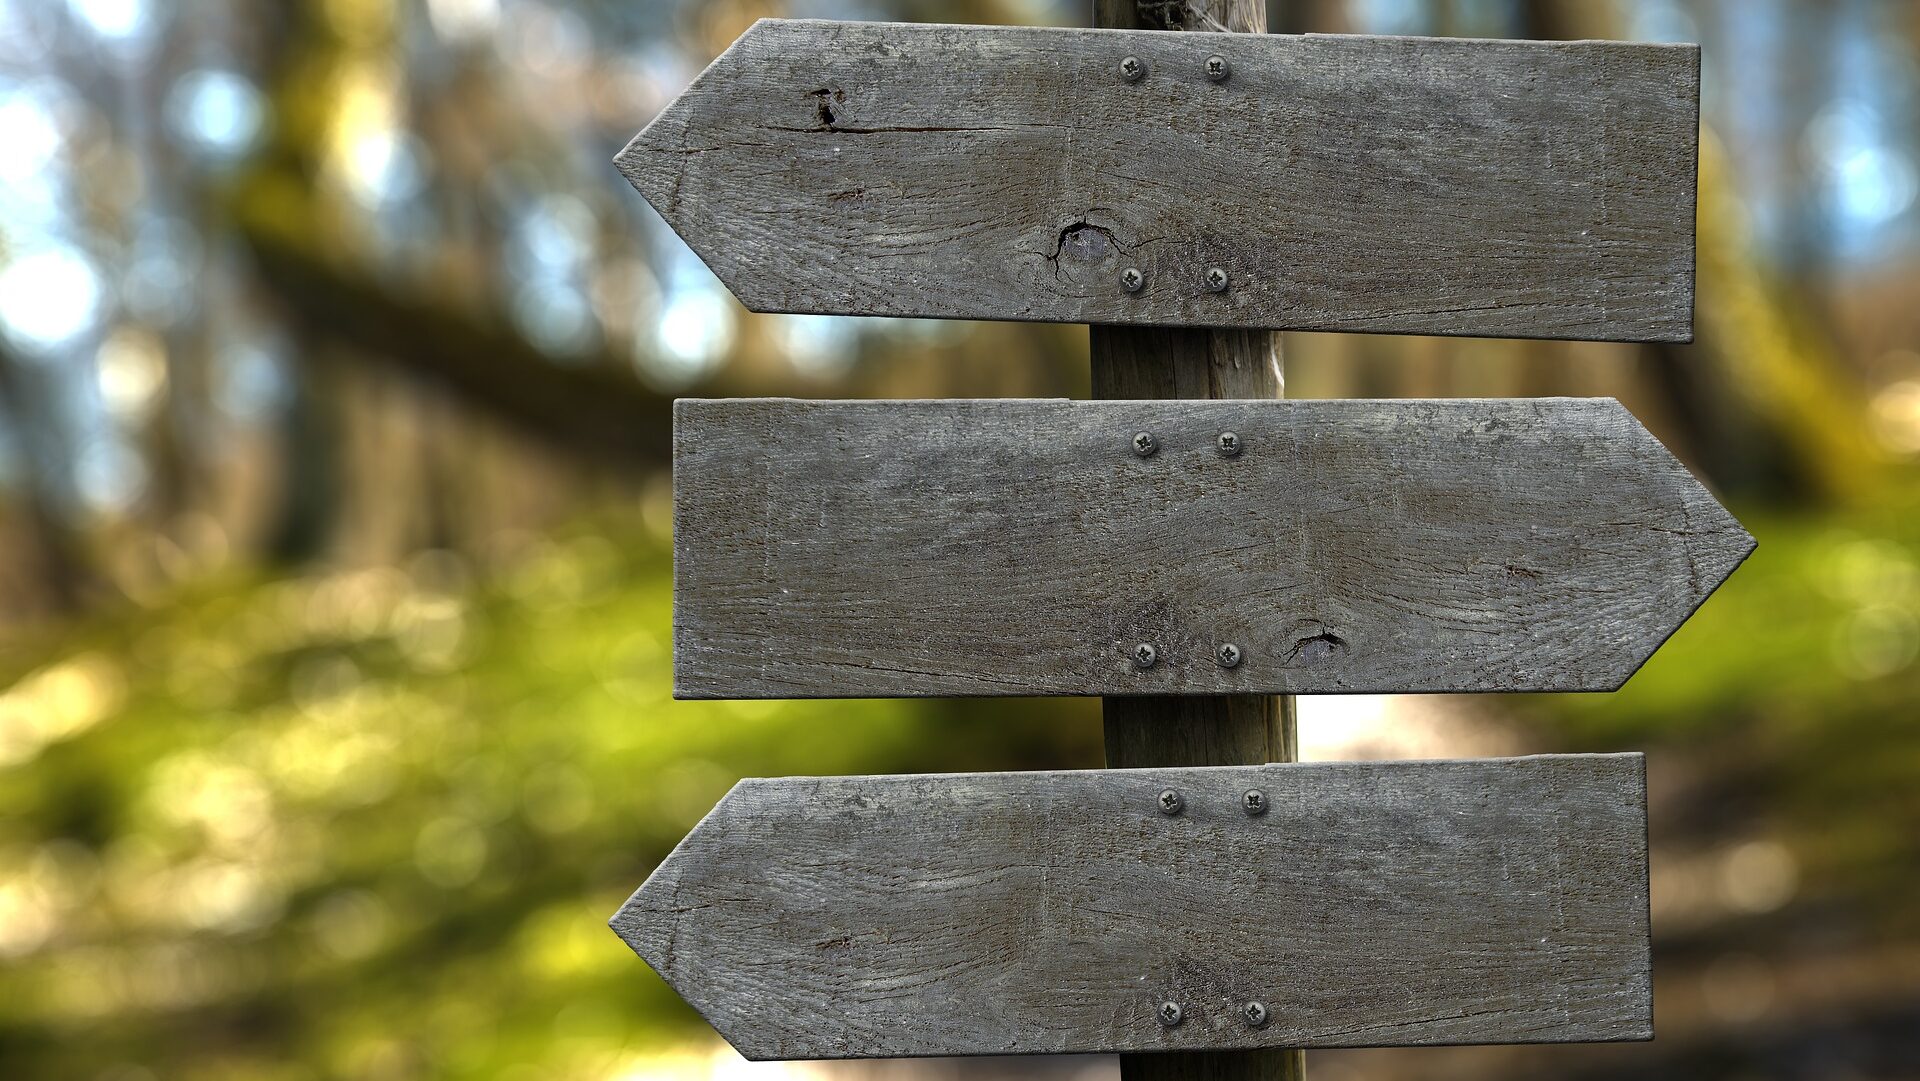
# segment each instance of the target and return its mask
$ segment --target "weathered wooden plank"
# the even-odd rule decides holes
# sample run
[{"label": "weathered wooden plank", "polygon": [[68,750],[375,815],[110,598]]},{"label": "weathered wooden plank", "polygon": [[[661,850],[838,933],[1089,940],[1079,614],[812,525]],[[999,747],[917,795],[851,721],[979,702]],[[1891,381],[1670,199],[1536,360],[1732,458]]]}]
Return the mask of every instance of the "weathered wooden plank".
[{"label": "weathered wooden plank", "polygon": [[[1090,398],[1099,399],[1276,399],[1285,397],[1283,334],[1262,330],[1219,330],[1095,324],[1089,327]],[[1298,760],[1296,698],[1282,695],[1138,695],[1102,699],[1105,766],[1116,768],[1257,764]],[[1305,1081],[1305,1053],[1296,1047],[1254,1050],[1119,1055],[1120,1081]],[[1091,26],[1114,29],[1173,28],[1263,34],[1268,30],[1265,0],[1182,0],[1173,6],[1148,0],[1093,0]]]},{"label": "weathered wooden plank", "polygon": [[[675,693],[682,698],[1607,690],[1619,686],[1753,548],[1752,539],[1628,412],[1612,399],[1118,402],[1004,401],[822,402],[682,399],[675,408]],[[1238,433],[1241,454],[1223,458],[1215,444],[1221,431]],[[1152,432],[1159,449],[1143,458],[1131,446],[1136,432]],[[1223,668],[1215,655],[1224,642],[1238,646],[1240,664]],[[1135,663],[1140,643],[1156,650],[1150,667]]]},{"label": "weathered wooden plank", "polygon": [[[1285,397],[1283,334],[1261,330],[1215,330],[1095,324],[1089,327],[1090,397],[1095,399],[1232,398],[1276,399]],[[1296,699],[1291,696],[1249,695],[1118,696],[1101,700],[1106,766],[1117,768],[1257,764],[1298,760]],[[1295,1047],[1250,1051],[1120,1054],[1120,1081],[1305,1081],[1305,1052]],[[1181,0],[1175,7],[1149,0],[1093,0],[1091,26],[1132,31],[1152,26],[1263,35],[1268,30],[1265,0]]]},{"label": "weathered wooden plank", "polygon": [[[1639,754],[1442,762],[1329,763],[1037,773],[743,780],[611,919],[616,932],[748,1058],[821,1058],[1627,1040],[1651,1038],[1644,774]],[[1158,796],[1170,788],[1184,801],[1179,814],[1162,814]],[[1247,790],[1264,793],[1265,814],[1243,811]],[[1181,1007],[1181,1022],[1167,1027],[1157,1013],[1169,1001]],[[1264,1027],[1247,1023],[1248,1002],[1265,1007]]]},{"label": "weathered wooden plank", "polygon": [[[1685,342],[1691,338],[1698,63],[1696,46],[1335,36],[1278,36],[765,20],[754,25],[616,157],[621,170],[749,308],[766,311]],[[1207,59],[1227,61],[1224,80],[1208,79]],[[1208,288],[1209,267],[1227,272],[1224,291]],[[1121,74],[1127,55],[1143,64],[1137,82]],[[1128,266],[1142,273],[1137,293],[1121,283]]]}]

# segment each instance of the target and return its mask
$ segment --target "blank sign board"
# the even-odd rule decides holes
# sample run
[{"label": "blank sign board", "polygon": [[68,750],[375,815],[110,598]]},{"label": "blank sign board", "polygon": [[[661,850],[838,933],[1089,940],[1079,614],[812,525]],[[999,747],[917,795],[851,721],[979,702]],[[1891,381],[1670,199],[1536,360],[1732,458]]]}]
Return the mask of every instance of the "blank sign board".
[{"label": "blank sign board", "polygon": [[1699,50],[1686,45],[1144,32],[763,20],[753,26],[621,152],[616,162],[637,189],[750,309],[785,312],[1623,340],[1691,339]]},{"label": "blank sign board", "polygon": [[1673,457],[1613,399],[1225,402],[914,401],[818,402],[761,399],[677,402],[675,418],[675,694],[687,698],[1611,690],[1620,685],[1746,557],[1754,542]]},{"label": "blank sign board", "polygon": [[1650,1039],[1651,1035],[1644,776],[1639,754],[1445,762],[1343,763],[1012,774],[747,780],[736,786],[611,920],[616,931],[743,1054],[753,1059],[1151,1051]]}]

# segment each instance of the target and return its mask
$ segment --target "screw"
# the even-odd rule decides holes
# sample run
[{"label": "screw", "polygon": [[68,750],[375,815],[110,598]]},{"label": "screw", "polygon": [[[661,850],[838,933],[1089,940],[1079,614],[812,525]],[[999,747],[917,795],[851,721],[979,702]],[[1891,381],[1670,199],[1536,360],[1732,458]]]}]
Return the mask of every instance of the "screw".
[{"label": "screw", "polygon": [[1135,56],[1130,55],[1125,57],[1120,61],[1119,68],[1120,73],[1127,82],[1138,82],[1145,73],[1145,66],[1141,60]]},{"label": "screw", "polygon": [[1152,432],[1135,432],[1133,436],[1133,452],[1143,458],[1152,458],[1154,452],[1160,449],[1160,441],[1154,438]]},{"label": "screw", "polygon": [[1138,293],[1144,285],[1144,274],[1136,267],[1127,267],[1120,273],[1120,281],[1126,291],[1130,293]]},{"label": "screw", "polygon": [[1243,794],[1243,809],[1247,815],[1257,817],[1265,814],[1267,810],[1267,802],[1263,791],[1256,789],[1250,789]]},{"label": "screw", "polygon": [[1205,275],[1207,287],[1211,291],[1217,293],[1224,292],[1228,287],[1230,280],[1228,273],[1221,267],[1208,267]]},{"label": "screw", "polygon": [[1184,798],[1176,789],[1164,789],[1157,797],[1158,806],[1163,814],[1170,816],[1178,815],[1183,809],[1185,803]]},{"label": "screw", "polygon": [[1244,1018],[1249,1025],[1256,1028],[1264,1027],[1270,1019],[1269,1011],[1265,1005],[1256,1001],[1245,1003],[1242,1012]]},{"label": "screw", "polygon": [[1216,444],[1219,455],[1228,458],[1237,457],[1243,449],[1244,445],[1237,433],[1230,431],[1223,431],[1217,436]]},{"label": "screw", "polygon": [[1242,652],[1236,644],[1229,642],[1218,644],[1215,653],[1216,661],[1221,668],[1231,669],[1237,667],[1241,662],[1243,658]]},{"label": "screw", "polygon": [[1176,1003],[1169,1001],[1161,1004],[1157,1011],[1158,1018],[1162,1025],[1168,1028],[1176,1027],[1181,1024],[1184,1018],[1184,1010]]},{"label": "screw", "polygon": [[1141,643],[1136,646],[1133,652],[1133,660],[1136,667],[1143,670],[1153,667],[1157,661],[1157,649],[1149,643]]},{"label": "screw", "polygon": [[1215,54],[1206,58],[1204,66],[1206,75],[1208,79],[1217,83],[1225,80],[1229,74],[1229,68],[1227,60],[1221,55]]}]

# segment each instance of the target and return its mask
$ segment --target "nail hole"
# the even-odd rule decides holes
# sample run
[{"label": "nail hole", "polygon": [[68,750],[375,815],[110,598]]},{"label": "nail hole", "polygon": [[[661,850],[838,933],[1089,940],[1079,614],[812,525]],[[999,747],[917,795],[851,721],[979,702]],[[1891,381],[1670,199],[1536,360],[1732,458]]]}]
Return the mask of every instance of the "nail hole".
[{"label": "nail hole", "polygon": [[1350,647],[1344,639],[1330,632],[1322,633],[1299,639],[1293,651],[1293,657],[1307,664],[1320,663],[1350,652]]}]

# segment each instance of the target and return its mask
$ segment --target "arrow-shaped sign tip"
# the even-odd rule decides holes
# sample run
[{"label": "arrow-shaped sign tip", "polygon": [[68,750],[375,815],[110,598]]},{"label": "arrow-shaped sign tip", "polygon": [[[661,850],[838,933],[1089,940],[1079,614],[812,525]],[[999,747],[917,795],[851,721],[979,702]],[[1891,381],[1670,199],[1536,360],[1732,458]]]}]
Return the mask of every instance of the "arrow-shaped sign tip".
[{"label": "arrow-shaped sign tip", "polygon": [[[1324,763],[1263,766],[748,780],[728,794],[611,921],[620,936],[747,1059],[1135,1052],[1351,1045],[1355,1031],[1377,1045],[1647,1039],[1652,1032],[1647,949],[1644,763],[1637,754],[1450,762]],[[1246,1001],[1271,1010],[1271,1024],[1247,1025]],[[1246,812],[1248,790],[1262,792],[1264,814]],[[1171,1026],[1160,1011],[1170,1001],[1183,1012]],[[1171,814],[1162,793],[1180,796]]]},{"label": "arrow-shaped sign tip", "polygon": [[1641,444],[1638,452],[1669,467],[1682,481],[1677,523],[1649,523],[1647,528],[1676,533],[1685,538],[1687,596],[1676,607],[1668,634],[1645,641],[1645,647],[1619,674],[1618,680],[1602,690],[1617,692],[1744,562],[1757,549],[1757,541],[1678,458],[1616,399],[1606,399],[1615,415],[1620,439]]},{"label": "arrow-shaped sign tip", "polygon": [[689,171],[704,176],[696,167],[699,158],[725,148],[715,144],[715,133],[701,126],[703,115],[708,129],[714,122],[713,114],[740,93],[728,87],[729,74],[751,73],[753,64],[740,62],[738,54],[778,52],[778,45],[764,46],[761,40],[793,21],[760,18],[706,67],[677,98],[667,104],[615,156],[612,162],[637,192],[732,290],[748,310],[758,312],[769,310],[754,299],[753,290],[735,287],[734,260],[727,259],[716,234],[711,231],[714,215],[731,213],[715,203],[715,193],[709,192],[698,179],[688,184]]}]

